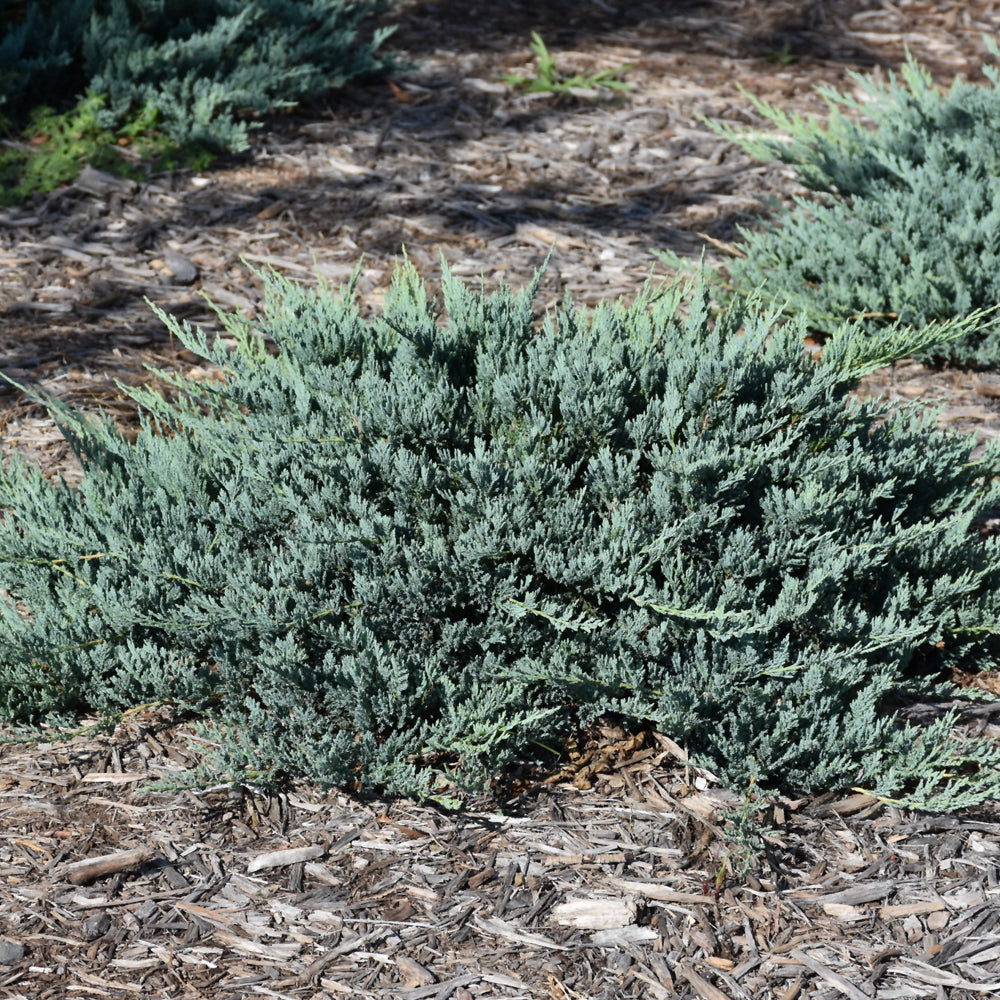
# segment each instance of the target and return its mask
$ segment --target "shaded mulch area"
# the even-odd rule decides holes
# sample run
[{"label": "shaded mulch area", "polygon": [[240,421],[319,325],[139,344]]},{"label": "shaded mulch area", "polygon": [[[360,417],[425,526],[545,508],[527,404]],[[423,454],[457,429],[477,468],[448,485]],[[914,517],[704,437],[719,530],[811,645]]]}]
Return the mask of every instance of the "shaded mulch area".
[{"label": "shaded mulch area", "polygon": [[[911,815],[860,794],[774,802],[761,819],[774,830],[750,860],[727,813],[742,806],[662,733],[626,734],[610,720],[581,737],[551,774],[524,771],[459,813],[293,782],[272,793],[226,782],[207,790],[150,791],[151,782],[181,782],[206,752],[205,738],[166,705],[131,711],[112,735],[94,729],[63,742],[0,745],[0,997],[126,996],[199,997],[701,997],[972,997],[1000,988],[996,808],[936,817]],[[443,256],[455,274],[491,287],[524,284],[552,250],[538,299],[540,312],[569,289],[578,302],[633,297],[649,275],[666,276],[651,251],[666,249],[724,267],[724,250],[764,198],[796,191],[788,167],[756,163],[705,129],[698,114],[760,125],[734,83],[792,111],[823,113],[816,82],[848,89],[850,70],[884,73],[901,62],[905,43],[945,86],[958,73],[978,80],[984,32],[996,33],[1000,16],[992,3],[823,2],[503,3],[407,0],[393,44],[419,64],[397,79],[332,95],[301,112],[264,121],[248,156],[230,158],[206,174],[179,173],[134,186],[87,171],[76,184],[0,215],[0,360],[8,376],[87,409],[105,408],[132,434],[135,411],[115,384],[153,381],[146,364],[210,378],[213,372],[171,340],[144,300],[218,334],[223,329],[200,293],[227,311],[255,312],[261,284],[240,261],[303,281],[344,282],[359,264],[362,308],[377,309],[402,250],[432,284]],[[1000,373],[927,369],[906,362],[870,378],[861,391],[903,399],[943,397],[942,425],[997,436]],[[529,31],[538,30],[563,68],[584,74],[631,63],[632,94],[609,101],[517,95],[498,81],[503,73],[533,74]],[[0,395],[1,443],[73,482],[80,474],[46,411],[11,387]],[[994,738],[994,701],[961,704],[965,733]],[[906,706],[912,715],[934,717],[951,702]],[[974,681],[992,695],[994,678]]]},{"label": "shaded mulch area", "polygon": [[[204,296],[224,310],[252,314],[260,302],[260,283],[247,268],[273,268],[296,281],[344,283],[360,264],[359,296],[369,309],[377,308],[403,251],[432,284],[444,258],[457,276],[495,288],[501,280],[522,286],[553,251],[537,302],[541,311],[568,291],[581,303],[633,297],[646,279],[667,276],[652,252],[664,249],[724,266],[722,249],[768,197],[786,197],[797,190],[790,167],[758,163],[707,130],[697,115],[761,125],[735,83],[790,111],[823,113],[826,105],[812,90],[818,82],[849,89],[851,70],[884,74],[901,61],[905,45],[946,84],[958,73],[980,80],[984,32],[995,31],[998,18],[991,3],[768,2],[732,1],[630,4],[421,2],[409,0],[400,7],[395,44],[418,68],[394,81],[338,92],[298,114],[271,117],[254,137],[251,154],[222,161],[211,173],[159,176],[137,187],[86,172],[77,183],[0,216],[0,356],[7,376],[90,409],[105,407],[130,424],[134,413],[112,381],[149,381],[145,366],[197,369],[198,358],[177,351],[145,300],[212,332],[221,329]],[[912,368],[875,378],[872,390],[906,398],[947,394],[951,425],[995,437],[1000,380],[995,373],[930,372]],[[504,73],[534,74],[534,59],[527,47],[531,29],[541,31],[562,69],[585,74],[630,63],[631,95],[607,101],[516,94],[498,80]],[[29,452],[46,470],[74,472],[70,455],[44,411],[5,385],[1,389],[3,448]]]}]

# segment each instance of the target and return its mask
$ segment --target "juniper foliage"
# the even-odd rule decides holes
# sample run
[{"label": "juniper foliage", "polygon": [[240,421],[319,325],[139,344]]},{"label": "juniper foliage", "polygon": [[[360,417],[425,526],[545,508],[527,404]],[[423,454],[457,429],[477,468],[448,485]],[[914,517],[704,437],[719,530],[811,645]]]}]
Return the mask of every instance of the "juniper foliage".
[{"label": "juniper foliage", "polygon": [[247,148],[248,113],[272,111],[338,87],[357,77],[386,72],[394,63],[378,51],[392,30],[381,26],[362,39],[363,22],[389,8],[389,0],[39,0],[29,4],[24,21],[10,25],[0,39],[0,104],[6,101],[5,113],[18,122],[37,104],[63,105],[68,95],[78,95],[86,89],[106,97],[103,126],[112,130],[135,114],[155,110],[159,129],[180,145],[235,151]]},{"label": "juniper foliage", "polygon": [[937,809],[1000,794],[1000,750],[949,738],[950,719],[928,729],[900,724],[881,707],[886,694],[903,684],[932,688],[938,670],[995,663],[998,577],[995,543],[969,540],[969,520],[987,503],[997,453],[974,462],[969,438],[941,435],[923,411],[845,399],[861,374],[966,328],[837,332],[818,363],[801,353],[802,330],[739,300],[713,318],[707,288],[645,289],[633,306],[604,304],[589,313],[567,300],[538,324],[532,304],[537,285],[487,296],[444,274],[444,315],[408,265],[399,271],[380,317],[362,320],[351,287],[340,295],[266,276],[267,304],[259,320],[225,317],[231,346],[164,315],[176,338],[224,372],[224,380],[198,383],[173,374],[176,402],[147,389],[127,390],[142,406],[143,431],[130,443],[113,426],[46,400],[85,468],[79,490],[51,484],[32,466],[13,459],[0,478],[0,573],[9,597],[0,603],[0,716],[21,726],[168,698],[203,713],[222,749],[211,765],[240,780],[271,781],[284,772],[446,801],[485,784],[500,766],[563,740],[605,712],[653,722],[734,787],[787,790],[858,786]]},{"label": "juniper foliage", "polygon": [[[741,228],[746,259],[733,260],[730,270],[736,289],[756,288],[766,278],[766,292],[774,302],[808,317],[813,329],[829,333],[847,318],[861,317],[870,331],[898,319],[913,326],[964,315],[1000,304],[1000,71],[992,65],[982,67],[990,85],[975,86],[958,78],[945,96],[936,91],[931,76],[909,53],[898,77],[891,73],[885,85],[858,74],[849,74],[867,99],[860,100],[827,87],[816,88],[830,106],[828,125],[787,114],[746,93],[754,108],[790,138],[742,135],[727,123],[707,123],[759,159],[778,159],[794,166],[800,181],[818,194],[793,199],[793,204],[766,222],[762,231]],[[993,313],[961,340],[934,346],[923,357],[972,365],[995,365],[1000,358],[1000,317]],[[844,118],[842,108],[857,112],[863,120]],[[988,49],[998,56],[996,42],[986,38]]]}]

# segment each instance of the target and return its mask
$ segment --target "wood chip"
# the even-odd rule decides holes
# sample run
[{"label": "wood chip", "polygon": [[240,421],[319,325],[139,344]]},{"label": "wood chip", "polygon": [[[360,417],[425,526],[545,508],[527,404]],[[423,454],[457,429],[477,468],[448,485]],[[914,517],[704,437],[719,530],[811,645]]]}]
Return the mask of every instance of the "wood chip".
[{"label": "wood chip", "polygon": [[871,1000],[871,996],[849,982],[846,978],[834,971],[815,957],[799,949],[790,952],[791,957],[806,966],[841,993],[853,1000]]},{"label": "wood chip", "polygon": [[308,861],[314,861],[326,854],[326,848],[322,845],[311,845],[302,847],[285,849],[260,855],[251,860],[247,867],[247,872],[251,874],[268,869],[278,867],[284,867]]},{"label": "wood chip", "polygon": [[556,923],[576,928],[597,930],[623,927],[634,922],[636,915],[636,903],[633,897],[623,897],[616,899],[583,899],[569,900],[552,908],[551,917]]},{"label": "wood chip", "polygon": [[63,878],[76,885],[82,885],[104,877],[137,868],[154,857],[155,852],[147,847],[104,855],[100,857],[90,858],[64,865],[60,872]]}]

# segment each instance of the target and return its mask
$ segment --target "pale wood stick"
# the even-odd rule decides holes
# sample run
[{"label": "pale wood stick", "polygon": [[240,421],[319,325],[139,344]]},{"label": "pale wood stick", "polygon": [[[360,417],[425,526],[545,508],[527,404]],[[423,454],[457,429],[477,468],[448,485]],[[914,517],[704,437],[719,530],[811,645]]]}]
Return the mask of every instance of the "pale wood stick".
[{"label": "pale wood stick", "polygon": [[157,852],[148,848],[140,848],[71,863],[63,867],[62,874],[71,883],[81,885],[99,878],[137,867],[151,859]]},{"label": "pale wood stick", "polygon": [[279,850],[257,856],[249,862],[247,869],[248,875],[267,869],[277,867],[283,867],[302,862],[311,861],[323,856],[328,848],[322,845],[312,845],[303,847]]}]

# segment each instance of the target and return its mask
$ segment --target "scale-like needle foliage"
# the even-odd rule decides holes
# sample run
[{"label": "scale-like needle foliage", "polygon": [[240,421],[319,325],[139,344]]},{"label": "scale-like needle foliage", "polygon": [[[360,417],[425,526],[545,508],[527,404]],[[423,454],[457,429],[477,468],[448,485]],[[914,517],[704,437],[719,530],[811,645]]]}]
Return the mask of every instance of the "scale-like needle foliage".
[{"label": "scale-like needle foliage", "polygon": [[[910,55],[898,74],[883,84],[855,73],[850,76],[866,98],[862,101],[828,87],[817,88],[831,110],[828,125],[790,115],[747,94],[754,107],[785,135],[747,135],[724,123],[707,123],[760,159],[778,159],[793,166],[801,182],[818,193],[814,197],[793,199],[793,207],[779,212],[759,231],[742,229],[744,258],[731,261],[730,273],[737,289],[757,288],[766,278],[766,295],[789,313],[806,315],[813,330],[829,333],[846,319],[859,318],[870,331],[898,320],[915,326],[993,309],[1000,303],[1000,71],[994,66],[983,66],[989,85],[977,86],[958,79],[944,96]],[[972,365],[992,365],[1000,361],[1000,317],[995,310],[983,316],[966,337],[925,350],[923,357]],[[856,120],[843,116],[841,108],[858,113]],[[992,54],[998,54],[995,42],[985,39]]]},{"label": "scale-like needle foliage", "polygon": [[389,9],[387,0],[30,0],[21,17],[0,21],[0,111],[21,126],[31,108],[44,103],[63,111],[66,100],[81,97],[84,90],[101,97],[100,125],[113,131],[140,114],[181,146],[198,145],[217,151],[247,149],[248,130],[260,124],[247,119],[247,112],[261,113],[292,106],[361,77],[386,73],[395,62],[378,51],[392,30],[381,26],[364,35],[365,22]]},{"label": "scale-like needle foliage", "polygon": [[866,335],[845,327],[817,363],[801,351],[802,330],[737,301],[713,319],[706,289],[696,286],[685,311],[681,286],[585,313],[567,301],[539,325],[533,310],[533,288],[479,295],[445,273],[443,319],[411,269],[401,269],[381,317],[363,322],[351,298],[269,277],[267,309],[258,321],[228,320],[231,348],[167,317],[175,338],[225,371],[224,382],[175,382],[183,391],[175,404],[148,390],[130,390],[147,414],[137,441],[49,401],[86,471],[78,491],[48,482],[32,467],[13,461],[0,479],[0,577],[9,597],[0,603],[0,713],[11,722],[32,723],[89,709],[109,713],[152,699],[171,699],[208,713],[227,773],[265,782],[284,770],[334,784],[360,782],[427,799],[481,786],[500,767],[538,746],[558,746],[577,726],[609,711],[652,721],[735,787],[807,789],[858,785],[943,808],[1000,792],[1000,750],[950,740],[947,723],[926,731],[898,724],[882,707],[885,695],[905,682],[924,685],[953,664],[973,670],[996,662],[999,574],[994,544],[969,535],[974,514],[997,500],[985,490],[997,456],[973,462],[969,438],[940,435],[922,412],[847,401],[847,392],[875,363],[964,333],[963,327]]}]

